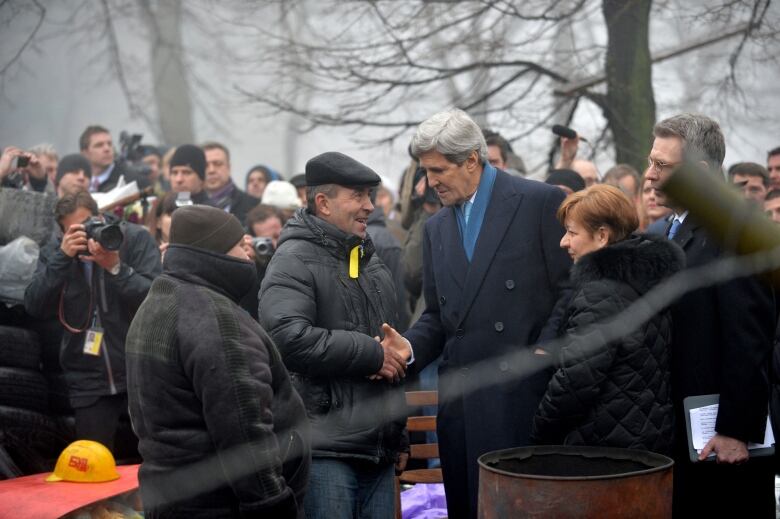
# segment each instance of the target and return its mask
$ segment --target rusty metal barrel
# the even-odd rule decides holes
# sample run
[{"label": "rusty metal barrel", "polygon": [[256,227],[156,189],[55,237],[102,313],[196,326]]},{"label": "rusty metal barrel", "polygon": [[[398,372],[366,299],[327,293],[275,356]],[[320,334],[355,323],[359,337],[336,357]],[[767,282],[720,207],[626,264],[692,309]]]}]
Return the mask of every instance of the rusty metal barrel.
[{"label": "rusty metal barrel", "polygon": [[649,451],[617,448],[574,446],[531,446],[491,452],[479,457],[479,491],[478,518],[486,519],[523,518],[669,518],[672,514],[673,459]]}]

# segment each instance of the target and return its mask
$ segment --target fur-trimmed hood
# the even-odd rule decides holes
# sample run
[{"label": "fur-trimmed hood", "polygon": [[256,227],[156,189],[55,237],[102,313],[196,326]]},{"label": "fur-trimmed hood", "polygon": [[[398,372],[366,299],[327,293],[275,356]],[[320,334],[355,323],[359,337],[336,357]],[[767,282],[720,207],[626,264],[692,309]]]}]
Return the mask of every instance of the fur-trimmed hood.
[{"label": "fur-trimmed hood", "polygon": [[664,236],[638,233],[630,236],[626,239],[583,256],[573,267],[571,273],[572,282],[577,286],[592,281],[610,279],[627,284],[642,295],[665,278],[683,269],[685,265],[685,256],[683,250]]}]

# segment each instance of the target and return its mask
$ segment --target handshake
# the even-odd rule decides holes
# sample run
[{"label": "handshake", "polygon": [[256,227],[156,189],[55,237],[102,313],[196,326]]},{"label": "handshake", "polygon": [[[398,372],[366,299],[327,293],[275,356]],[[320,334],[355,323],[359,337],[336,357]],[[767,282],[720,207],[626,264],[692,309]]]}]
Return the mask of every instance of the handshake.
[{"label": "handshake", "polygon": [[412,354],[411,346],[408,340],[403,337],[393,328],[386,323],[381,326],[385,337],[380,341],[379,337],[374,337],[380,344],[384,353],[384,360],[381,369],[375,374],[368,377],[372,380],[377,380],[382,378],[390,382],[396,382],[404,377],[408,361]]}]

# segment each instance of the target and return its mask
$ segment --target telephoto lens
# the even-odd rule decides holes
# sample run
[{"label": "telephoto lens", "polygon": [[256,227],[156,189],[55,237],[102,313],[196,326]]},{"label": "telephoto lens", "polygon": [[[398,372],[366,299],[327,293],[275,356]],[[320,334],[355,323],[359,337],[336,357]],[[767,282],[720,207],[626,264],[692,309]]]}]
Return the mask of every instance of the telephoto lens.
[{"label": "telephoto lens", "polygon": [[119,225],[117,224],[103,222],[100,218],[92,217],[84,221],[83,223],[88,238],[94,239],[97,242],[105,249],[111,251],[119,250],[123,241],[123,234]]}]

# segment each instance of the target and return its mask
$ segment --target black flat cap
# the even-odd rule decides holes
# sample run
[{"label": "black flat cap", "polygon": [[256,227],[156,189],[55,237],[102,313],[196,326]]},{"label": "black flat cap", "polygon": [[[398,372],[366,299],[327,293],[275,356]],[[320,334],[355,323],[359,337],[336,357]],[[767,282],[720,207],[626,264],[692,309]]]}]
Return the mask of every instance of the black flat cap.
[{"label": "black flat cap", "polygon": [[314,186],[326,184],[335,184],[343,186],[378,186],[381,182],[381,178],[371,169],[359,162],[339,152],[327,152],[310,159],[307,163],[305,169],[306,186]]}]

